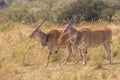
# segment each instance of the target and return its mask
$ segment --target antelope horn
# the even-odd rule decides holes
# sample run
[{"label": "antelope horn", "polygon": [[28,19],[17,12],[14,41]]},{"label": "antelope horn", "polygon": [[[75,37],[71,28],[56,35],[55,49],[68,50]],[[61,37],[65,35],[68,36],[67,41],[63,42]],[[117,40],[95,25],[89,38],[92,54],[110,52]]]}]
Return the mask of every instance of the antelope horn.
[{"label": "antelope horn", "polygon": [[75,15],[74,14],[70,20],[69,25],[74,24],[77,16]]},{"label": "antelope horn", "polygon": [[46,17],[41,23],[41,24],[38,25],[38,26],[29,37],[31,37],[33,34],[34,36],[34,34],[42,25],[47,19]]},{"label": "antelope horn", "polygon": [[74,24],[77,16],[75,14],[73,17],[73,20],[74,21],[70,22]]},{"label": "antelope horn", "polygon": [[35,31],[38,30],[47,19],[46,17],[41,23],[42,24],[39,24]]},{"label": "antelope horn", "polygon": [[70,25],[71,24],[73,20],[73,15],[68,23]]}]

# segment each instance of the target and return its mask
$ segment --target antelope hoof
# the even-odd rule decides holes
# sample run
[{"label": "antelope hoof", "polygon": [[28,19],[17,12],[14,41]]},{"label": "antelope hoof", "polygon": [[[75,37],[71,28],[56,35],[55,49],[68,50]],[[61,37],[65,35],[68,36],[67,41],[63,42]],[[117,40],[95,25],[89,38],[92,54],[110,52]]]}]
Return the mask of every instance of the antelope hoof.
[{"label": "antelope hoof", "polygon": [[45,67],[48,67],[48,64],[45,64]]},{"label": "antelope hoof", "polygon": [[78,64],[79,62],[80,61],[76,61],[75,64]]},{"label": "antelope hoof", "polygon": [[66,65],[67,62],[65,61],[64,60],[63,65]]},{"label": "antelope hoof", "polygon": [[85,61],[84,63],[83,61],[83,65],[86,65]]},{"label": "antelope hoof", "polygon": [[60,65],[61,65],[60,61],[59,64]]},{"label": "antelope hoof", "polygon": [[110,64],[112,64],[110,60],[109,63]]}]

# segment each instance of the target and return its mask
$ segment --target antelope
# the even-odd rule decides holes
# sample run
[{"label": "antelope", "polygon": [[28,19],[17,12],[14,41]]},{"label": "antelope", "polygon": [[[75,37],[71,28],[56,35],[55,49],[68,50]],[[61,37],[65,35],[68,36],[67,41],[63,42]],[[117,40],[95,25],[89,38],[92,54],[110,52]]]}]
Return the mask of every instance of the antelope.
[{"label": "antelope", "polygon": [[86,54],[89,47],[95,47],[93,46],[103,45],[106,51],[108,56],[109,64],[111,64],[111,52],[110,45],[112,38],[112,32],[110,28],[106,27],[101,27],[94,29],[84,28],[80,30],[78,30],[73,27],[73,23],[72,22],[66,26],[63,31],[63,34],[68,34],[70,39],[70,43],[72,44],[76,44],[78,48],[79,48],[83,58],[83,65],[85,65],[87,60],[86,59]]},{"label": "antelope", "polygon": [[[40,40],[40,42],[43,48],[43,46],[46,46],[48,48],[49,52],[49,54],[47,60],[46,67],[47,67],[49,63],[49,59],[53,51],[53,50],[57,50],[55,52],[57,56],[57,59],[60,65],[59,59],[59,55],[58,57],[57,53],[60,47],[61,48],[67,48],[68,52],[68,55],[66,59],[65,60],[64,64],[66,64],[71,54],[72,50],[71,46],[72,46],[69,40],[69,36],[68,35],[64,35],[62,34],[63,30],[59,30],[55,29],[48,31],[50,32],[45,32],[41,30],[38,29],[41,27],[45,20],[44,19],[40,25],[38,25],[38,26],[32,33],[29,37],[32,38],[37,36]],[[73,48],[76,49],[76,47]]]}]

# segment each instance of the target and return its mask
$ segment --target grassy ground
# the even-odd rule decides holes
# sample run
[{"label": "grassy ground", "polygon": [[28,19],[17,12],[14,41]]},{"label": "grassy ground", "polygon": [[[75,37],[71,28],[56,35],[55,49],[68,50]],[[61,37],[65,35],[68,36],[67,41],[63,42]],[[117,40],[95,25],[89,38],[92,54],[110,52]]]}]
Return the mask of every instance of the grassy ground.
[{"label": "grassy ground", "polygon": [[[34,29],[34,28],[29,26],[18,24],[13,25],[13,27],[10,27],[4,30],[0,31],[0,80],[119,80],[120,78],[120,50],[119,52],[120,46],[120,26],[119,24],[115,24],[112,23],[105,25],[111,28],[113,32],[113,38],[111,46],[112,52],[112,65],[109,65],[108,62],[105,52],[105,51],[102,46],[97,47],[93,48],[90,48],[88,52],[88,58],[87,56],[88,62],[87,60],[87,65],[85,66],[82,65],[82,60],[77,64],[75,64],[76,58],[74,52],[72,55],[69,63],[65,65],[58,65],[57,61],[56,63],[56,58],[54,54],[52,56],[50,60],[50,65],[47,67],[45,67],[46,59],[47,61],[48,52],[47,48],[42,48],[40,45],[38,38],[30,39],[28,37]],[[77,27],[88,27],[93,28],[97,26],[103,26],[106,24],[101,24],[93,23],[95,24],[89,23],[85,24],[82,24]],[[66,58],[67,54],[67,53],[66,49],[61,49],[59,52],[59,54],[61,58],[61,63]],[[42,27],[42,30],[47,31],[51,30],[49,29],[58,28],[56,27],[48,28],[46,27]]]}]

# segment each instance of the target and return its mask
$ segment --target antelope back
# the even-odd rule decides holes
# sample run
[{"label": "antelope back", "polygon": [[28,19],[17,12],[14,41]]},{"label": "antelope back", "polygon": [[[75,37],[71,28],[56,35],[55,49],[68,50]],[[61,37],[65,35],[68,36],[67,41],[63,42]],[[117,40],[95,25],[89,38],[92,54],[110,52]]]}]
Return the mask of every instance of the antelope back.
[{"label": "antelope back", "polygon": [[78,43],[82,46],[83,45],[80,44],[85,43],[83,46],[86,46],[84,45],[86,44],[90,46],[96,46],[102,44],[106,42],[111,42],[112,36],[112,32],[109,28],[105,27],[99,27],[101,28],[90,29],[84,28],[79,31],[80,34],[81,32],[81,36],[78,35],[76,43],[77,42],[80,42]]},{"label": "antelope back", "polygon": [[107,27],[103,27],[95,29],[94,29],[90,31],[90,43],[93,44],[97,44],[107,42],[105,41],[111,42],[112,37],[112,33],[111,29],[110,29]]}]

